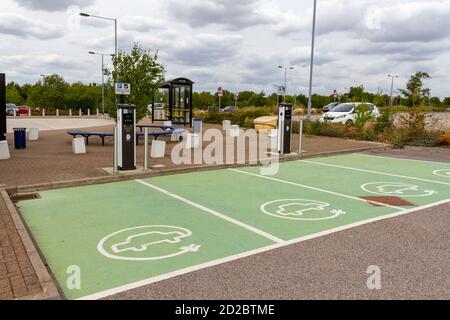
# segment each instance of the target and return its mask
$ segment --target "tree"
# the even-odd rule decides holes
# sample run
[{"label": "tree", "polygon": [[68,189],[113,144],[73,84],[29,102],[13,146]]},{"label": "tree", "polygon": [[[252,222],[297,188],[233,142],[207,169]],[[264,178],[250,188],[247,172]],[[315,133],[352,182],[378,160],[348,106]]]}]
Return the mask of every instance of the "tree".
[{"label": "tree", "polygon": [[[165,67],[158,62],[159,56],[157,52],[153,53],[144,49],[136,43],[129,54],[120,50],[118,56],[114,56],[112,60],[113,64],[113,70],[106,70],[108,77],[108,84],[109,88],[113,88],[115,83],[131,83],[131,95],[126,97],[127,102],[136,105],[136,117],[138,122],[148,114],[147,107],[153,100],[154,95],[164,80]],[[110,117],[115,119],[117,110],[116,106],[117,102],[117,98],[111,90],[109,90],[109,104],[108,108]]]},{"label": "tree", "polygon": [[446,97],[445,99],[444,97],[443,103],[444,105],[449,106],[450,106],[450,97]]},{"label": "tree", "polygon": [[36,107],[52,109],[63,109],[66,107],[65,100],[65,94],[69,86],[61,76],[55,74],[55,75],[48,76],[44,77],[43,81],[38,81],[33,87],[29,89],[28,96],[28,102]]},{"label": "tree", "polygon": [[425,72],[420,71],[413,75],[412,75],[410,79],[407,84],[406,89],[399,89],[403,95],[408,101],[408,106],[415,106],[423,101],[423,98],[428,97],[431,91],[429,88],[424,88],[423,80],[431,78],[429,74]]},{"label": "tree", "polygon": [[21,104],[23,100],[19,88],[18,90],[16,86],[10,86],[8,85],[6,89],[6,97],[7,103],[12,103],[18,105],[20,105]]}]

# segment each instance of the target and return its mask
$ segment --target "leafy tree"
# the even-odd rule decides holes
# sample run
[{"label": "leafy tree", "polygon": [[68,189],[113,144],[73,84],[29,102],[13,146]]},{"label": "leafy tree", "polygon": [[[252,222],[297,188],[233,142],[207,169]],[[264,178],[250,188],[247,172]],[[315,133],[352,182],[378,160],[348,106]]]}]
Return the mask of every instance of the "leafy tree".
[{"label": "leafy tree", "polygon": [[216,100],[215,96],[208,92],[203,91],[199,93],[195,92],[193,94],[193,106],[196,108],[200,109],[205,110],[214,106]]},{"label": "leafy tree", "polygon": [[443,104],[442,103],[439,97],[432,97],[430,103],[431,101],[431,105],[438,107],[439,107]]},{"label": "leafy tree", "polygon": [[411,76],[411,77],[407,84],[406,89],[399,89],[403,95],[408,101],[408,106],[415,106],[421,103],[424,97],[428,97],[430,93],[430,88],[424,88],[423,80],[431,78],[429,74],[425,72],[420,71]]},{"label": "leafy tree", "polygon": [[52,109],[62,109],[66,108],[64,96],[69,86],[61,76],[55,74],[50,76],[44,77],[43,81],[38,81],[29,91],[28,102],[34,106],[43,108]]},{"label": "leafy tree", "polygon": [[446,97],[445,99],[444,97],[443,103],[444,105],[449,106],[450,106],[450,97]]},{"label": "leafy tree", "polygon": [[18,105],[19,105],[22,103],[23,99],[21,95],[20,90],[15,86],[10,86],[8,85],[6,89],[6,97],[7,103],[12,103]]},{"label": "leafy tree", "polygon": [[109,102],[108,109],[110,117],[116,118],[116,106],[118,99],[114,94],[113,90],[114,84],[119,82],[131,84],[131,95],[126,98],[127,102],[135,104],[137,108],[136,113],[137,120],[140,120],[147,115],[147,107],[153,100],[154,95],[164,80],[165,67],[158,62],[159,56],[157,52],[153,53],[144,49],[136,43],[129,54],[121,50],[116,58],[115,55],[112,60],[113,64],[113,70],[105,70],[109,78],[108,82],[109,92]]}]

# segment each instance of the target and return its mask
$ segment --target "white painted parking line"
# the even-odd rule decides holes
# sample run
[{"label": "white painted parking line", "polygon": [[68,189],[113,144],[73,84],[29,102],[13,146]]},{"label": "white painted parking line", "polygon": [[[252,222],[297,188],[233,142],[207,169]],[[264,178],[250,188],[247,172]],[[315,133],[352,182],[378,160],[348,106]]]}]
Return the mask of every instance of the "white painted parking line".
[{"label": "white painted parking line", "polygon": [[284,243],[285,241],[277,237],[266,232],[249,225],[223,214],[187,199],[173,193],[169,191],[154,185],[141,180],[134,180],[137,182],[145,186],[160,192],[164,194],[191,206],[213,215],[221,219],[229,222],[259,235],[277,243]]},{"label": "white painted parking line", "polygon": [[166,280],[179,276],[208,268],[260,254],[307,241],[347,230],[372,223],[385,220],[391,219],[423,210],[450,203],[450,199],[406,210],[391,214],[370,219],[324,231],[292,240],[268,246],[217,260],[194,266],[172,272],[125,285],[76,299],[79,300],[96,300],[112,296],[124,292],[139,288]]},{"label": "white painted parking line", "polygon": [[383,172],[371,170],[362,169],[351,167],[323,163],[307,160],[301,160],[298,162],[305,163],[313,164],[317,165],[330,167],[355,171],[363,172],[381,175],[396,177],[400,178],[416,180],[420,181],[433,183],[445,185],[450,185],[450,183],[439,181],[433,180],[414,177],[402,175],[394,174]]},{"label": "white painted parking line", "polygon": [[256,177],[263,179],[291,185],[320,192],[325,193],[331,194],[337,196],[357,201],[362,202],[379,205],[380,206],[392,208],[400,211],[404,211],[408,209],[390,205],[384,203],[368,200],[361,198],[340,193],[311,186],[297,183],[291,181],[265,176],[244,171],[236,169],[228,169],[231,171]]},{"label": "white painted parking line", "polygon": [[386,156],[372,155],[360,153],[359,153],[355,155],[359,155],[367,157],[373,157],[387,159],[391,160],[408,161],[418,162],[436,164],[441,164],[450,166],[450,163],[424,160],[410,159],[406,158],[390,157]]}]

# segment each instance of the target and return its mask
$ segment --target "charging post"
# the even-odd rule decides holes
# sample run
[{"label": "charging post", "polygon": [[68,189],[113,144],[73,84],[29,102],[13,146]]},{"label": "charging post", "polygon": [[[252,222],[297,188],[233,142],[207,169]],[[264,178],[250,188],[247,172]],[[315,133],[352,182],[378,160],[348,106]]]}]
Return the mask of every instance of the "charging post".
[{"label": "charging post", "polygon": [[127,171],[136,170],[136,106],[134,105],[125,103],[125,96],[131,94],[131,89],[130,84],[120,83],[116,83],[115,88],[116,94],[120,96],[120,102],[117,107],[117,143],[116,141],[117,149],[116,153],[117,155],[117,166],[119,171]]},{"label": "charging post", "polygon": [[278,127],[278,150],[281,155],[291,154],[291,149],[292,127],[292,115],[293,105],[286,103],[279,103]]}]

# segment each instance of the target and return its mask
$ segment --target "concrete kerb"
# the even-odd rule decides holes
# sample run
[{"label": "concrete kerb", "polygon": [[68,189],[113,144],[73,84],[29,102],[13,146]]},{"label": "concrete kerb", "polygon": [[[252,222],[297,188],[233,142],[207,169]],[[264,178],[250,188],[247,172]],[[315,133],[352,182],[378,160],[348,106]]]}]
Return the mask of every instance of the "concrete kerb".
[{"label": "concrete kerb", "polygon": [[5,185],[0,185],[0,192],[3,199],[11,216],[16,229],[21,239],[26,251],[43,291],[41,294],[21,298],[18,300],[57,300],[61,299],[61,296],[54,281],[41,257],[41,255],[32,239],[28,230],[21,218],[17,210],[4,186]]},{"label": "concrete kerb", "polygon": [[[156,170],[150,170],[146,172],[138,172],[123,174],[118,174],[99,177],[81,179],[32,185],[20,186],[6,189],[10,196],[17,195],[34,193],[41,191],[65,188],[86,186],[125,181],[171,175],[181,174],[211,170],[218,170],[239,168],[246,167],[252,167],[259,166],[259,164],[234,164],[230,165],[202,165],[184,168],[172,168]],[[375,150],[385,150],[391,147],[388,145],[381,145],[379,144],[376,146],[360,148],[355,148],[323,153],[304,153],[302,156],[298,155],[289,155],[281,157],[279,161],[282,162],[296,161],[300,159],[307,159],[321,157],[327,157],[339,155],[349,154],[357,152],[365,152]],[[99,169],[102,173],[106,172],[100,168]]]}]

